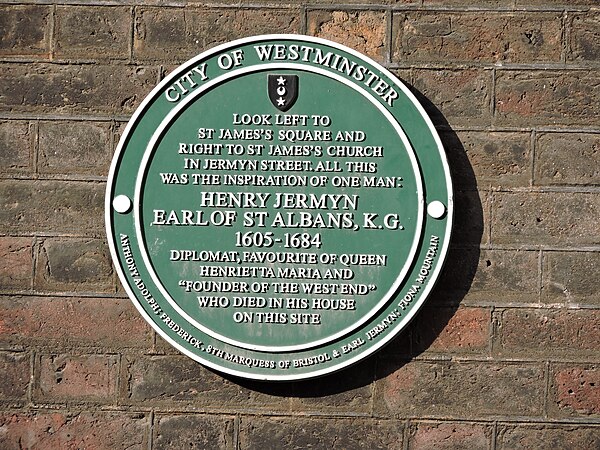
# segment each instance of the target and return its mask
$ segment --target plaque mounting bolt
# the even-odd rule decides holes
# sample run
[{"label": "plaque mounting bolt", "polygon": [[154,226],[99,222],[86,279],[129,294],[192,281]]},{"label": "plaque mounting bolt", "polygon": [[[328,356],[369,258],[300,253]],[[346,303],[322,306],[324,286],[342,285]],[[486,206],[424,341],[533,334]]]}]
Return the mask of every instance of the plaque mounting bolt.
[{"label": "plaque mounting bolt", "polygon": [[439,219],[443,217],[446,213],[446,209],[445,205],[441,202],[436,200],[428,204],[427,208],[427,212],[431,217],[435,219]]},{"label": "plaque mounting bolt", "polygon": [[115,211],[121,214],[124,214],[130,211],[132,204],[130,198],[125,195],[117,195],[113,200],[112,205]]}]

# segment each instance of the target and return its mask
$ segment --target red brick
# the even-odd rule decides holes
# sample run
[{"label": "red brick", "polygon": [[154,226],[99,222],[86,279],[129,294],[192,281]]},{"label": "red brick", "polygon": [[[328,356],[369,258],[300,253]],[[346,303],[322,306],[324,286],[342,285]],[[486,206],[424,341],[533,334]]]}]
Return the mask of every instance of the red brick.
[{"label": "red brick", "polygon": [[225,9],[203,8],[169,9],[149,7],[136,9],[134,47],[134,57],[139,60],[164,60],[178,62],[183,62],[209,48],[221,43],[248,36],[273,33],[301,33],[301,11],[295,8],[279,9],[263,9],[259,8],[245,9]]},{"label": "red brick", "polygon": [[108,115],[132,113],[156,84],[158,76],[158,68],[129,65],[89,64],[3,64],[3,82],[0,86],[0,112],[27,112],[61,114],[94,112]]},{"label": "red brick", "polygon": [[380,449],[399,450],[403,448],[403,424],[396,421],[388,421],[372,419],[338,419],[334,420],[327,418],[262,418],[243,418],[240,427],[239,450],[264,448],[275,449],[306,449],[310,448],[321,449],[366,449],[373,450]]},{"label": "red brick", "polygon": [[484,308],[449,308],[429,307],[419,312],[415,323],[412,327],[416,351],[426,351],[446,354],[451,353],[486,353],[489,346],[491,319],[490,309]]},{"label": "red brick", "polygon": [[37,260],[35,287],[37,291],[90,292],[103,292],[110,293],[115,291],[114,272],[108,247],[105,241],[96,239],[45,239],[41,243]]},{"label": "red brick", "polygon": [[102,176],[107,176],[111,157],[111,131],[109,123],[95,122],[76,122],[58,121],[56,122],[40,122],[39,127],[39,147],[38,164],[40,173],[51,174],[76,174]]},{"label": "red brick", "polygon": [[537,415],[542,413],[544,386],[544,371],[541,365],[521,364],[465,362],[430,362],[410,361],[398,368],[398,362],[390,360],[381,369],[383,377],[379,382],[380,386],[381,403],[376,405],[376,411],[383,414],[387,412],[402,417],[423,417],[468,418],[499,415],[514,416]]},{"label": "red brick", "polygon": [[85,412],[68,414],[64,413],[16,413],[2,412],[0,416],[0,427],[3,431],[0,435],[0,448],[8,450],[27,448],[28,449],[78,449],[111,450],[119,448],[137,449],[141,450],[148,448],[148,441],[149,417],[142,413],[135,414],[117,413],[89,413]]},{"label": "red brick", "polygon": [[503,426],[499,429],[496,448],[499,450],[520,450],[524,449],[533,450],[562,449],[569,450],[583,450],[600,448],[600,429],[597,427],[591,427],[584,425],[559,425],[542,424],[538,425],[507,425]]},{"label": "red brick", "polygon": [[233,419],[220,416],[208,416],[202,415],[182,414],[184,415],[166,416],[158,416],[155,420],[153,445],[154,443],[155,448],[178,450],[186,448],[227,449],[233,448],[234,436],[234,426]]},{"label": "red brick", "polygon": [[58,6],[56,12],[55,37],[56,35],[55,55],[61,58],[104,59],[129,57],[129,44],[132,24],[131,9],[126,7]]},{"label": "red brick", "polygon": [[598,279],[600,279],[600,253],[596,252],[544,252],[544,258],[542,288],[542,294],[545,299],[552,302],[561,301],[576,304],[582,303],[600,305],[600,298],[598,294]]},{"label": "red brick", "polygon": [[567,416],[600,416],[600,368],[597,366],[584,366],[562,365],[552,371],[549,405],[549,410],[552,415],[556,415],[560,417]]},{"label": "red brick", "polygon": [[28,354],[24,353],[18,353],[0,352],[0,372],[2,375],[2,383],[0,383],[0,402],[9,402],[14,403],[18,401],[25,402],[31,374],[30,367],[30,358]]},{"label": "red brick", "polygon": [[600,151],[600,134],[574,133],[543,133],[538,136],[536,143],[536,155],[534,179],[536,185],[600,185],[600,169],[597,163]]},{"label": "red brick", "polygon": [[509,309],[502,312],[500,330],[501,349],[498,351],[503,355],[526,355],[530,357],[534,355],[546,356],[553,355],[597,355],[597,344],[600,340],[600,310],[553,310]]},{"label": "red brick", "polygon": [[34,400],[41,403],[65,401],[80,401],[111,402],[115,401],[118,371],[118,357],[114,355],[87,355],[75,356],[62,354],[48,356],[44,355],[40,356],[39,368],[40,372],[38,385],[34,392]]},{"label": "red brick", "polygon": [[597,125],[596,119],[600,113],[600,70],[591,70],[537,71],[526,71],[498,70],[496,77],[496,109],[495,125],[524,125],[530,126],[539,125]]},{"label": "red brick", "polygon": [[386,16],[384,12],[376,11],[308,11],[308,34],[338,42],[362,53],[378,61],[384,61],[386,57]]},{"label": "red brick", "polygon": [[0,124],[0,172],[9,174],[24,173],[32,173],[32,133],[29,123],[21,121],[2,121]]},{"label": "red brick", "polygon": [[31,281],[33,273],[32,238],[6,237],[0,237],[0,285],[2,290],[13,289],[30,289],[32,285]]},{"label": "red brick", "polygon": [[393,18],[393,57],[395,62],[459,62],[511,62],[515,63],[548,61],[559,62],[561,55],[561,13],[516,13],[474,12],[446,13],[437,11],[429,13],[408,12],[395,14]]},{"label": "red brick", "polygon": [[49,57],[49,52],[50,29],[51,15],[51,7],[34,5],[5,5],[0,7],[0,55],[39,56]]},{"label": "red brick", "polygon": [[478,424],[444,422],[442,423],[418,423],[413,426],[409,440],[409,450],[427,450],[431,449],[442,450],[451,450],[459,448],[480,449],[485,449],[490,448],[490,441],[491,429],[487,426]]},{"label": "red brick", "polygon": [[0,297],[0,343],[12,345],[31,344],[54,347],[61,346],[120,348],[136,347],[149,348],[151,336],[150,329],[128,299],[50,297]]},{"label": "red brick", "polygon": [[596,219],[600,216],[600,195],[593,193],[581,193],[533,192],[531,193],[495,193],[493,199],[494,211],[491,229],[493,243],[525,243],[529,244],[594,245],[600,241],[600,229],[597,225]]},{"label": "red brick", "polygon": [[594,61],[596,62],[600,60],[600,49],[598,45],[600,37],[600,12],[592,10],[584,13],[578,13],[570,18],[570,23],[571,33],[569,41],[569,51],[567,56],[568,60],[575,61]]},{"label": "red brick", "polygon": [[463,70],[415,70],[414,87],[417,91],[417,96],[434,123],[438,125],[448,122],[451,126],[488,125],[491,120],[490,104],[491,90],[491,71],[476,69],[467,69]]},{"label": "red brick", "polygon": [[41,232],[46,233],[68,233],[90,235],[104,235],[104,203],[105,185],[100,183],[51,181],[27,180],[1,180],[0,185],[0,232],[31,233]]}]

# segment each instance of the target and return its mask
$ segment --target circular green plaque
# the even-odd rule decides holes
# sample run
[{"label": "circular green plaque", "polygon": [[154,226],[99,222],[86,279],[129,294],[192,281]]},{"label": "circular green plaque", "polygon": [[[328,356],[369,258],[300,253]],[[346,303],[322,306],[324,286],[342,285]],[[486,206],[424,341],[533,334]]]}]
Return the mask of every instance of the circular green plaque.
[{"label": "circular green plaque", "polygon": [[295,380],[325,375],[361,360],[386,344],[406,326],[426,299],[441,270],[449,242],[453,207],[451,181],[443,147],[429,118],[410,91],[382,66],[350,49],[322,39],[291,35],[266,35],[236,41],[215,48],[181,65],[156,87],[137,110],[123,134],[111,167],[106,196],[106,224],[111,252],[121,280],[134,305],[159,334],[186,355],[214,369],[242,377],[267,380]]}]

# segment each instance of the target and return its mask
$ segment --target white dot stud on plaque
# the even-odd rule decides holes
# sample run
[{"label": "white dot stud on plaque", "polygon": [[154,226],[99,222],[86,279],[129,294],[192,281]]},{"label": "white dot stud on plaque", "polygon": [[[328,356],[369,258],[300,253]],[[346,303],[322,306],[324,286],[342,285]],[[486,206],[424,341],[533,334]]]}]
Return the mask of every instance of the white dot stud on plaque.
[{"label": "white dot stud on plaque", "polygon": [[132,203],[130,199],[125,195],[117,195],[113,200],[112,205],[115,211],[121,214],[123,214],[127,213],[131,209]]},{"label": "white dot stud on plaque", "polygon": [[435,219],[439,219],[443,217],[446,213],[446,209],[445,205],[441,202],[436,200],[429,203],[427,207],[427,211],[429,215],[430,216]]}]

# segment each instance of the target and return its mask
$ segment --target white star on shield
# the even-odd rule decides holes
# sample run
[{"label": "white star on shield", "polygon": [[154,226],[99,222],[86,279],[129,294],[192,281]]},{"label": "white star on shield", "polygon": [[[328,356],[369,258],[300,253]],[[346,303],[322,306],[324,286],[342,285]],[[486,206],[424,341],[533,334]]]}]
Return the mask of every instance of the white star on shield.
[{"label": "white star on shield", "polygon": [[281,76],[277,79],[278,85],[285,85],[286,81],[286,79],[285,79]]},{"label": "white star on shield", "polygon": [[278,107],[279,106],[283,106],[285,104],[285,100],[281,97],[280,96],[277,100]]}]

